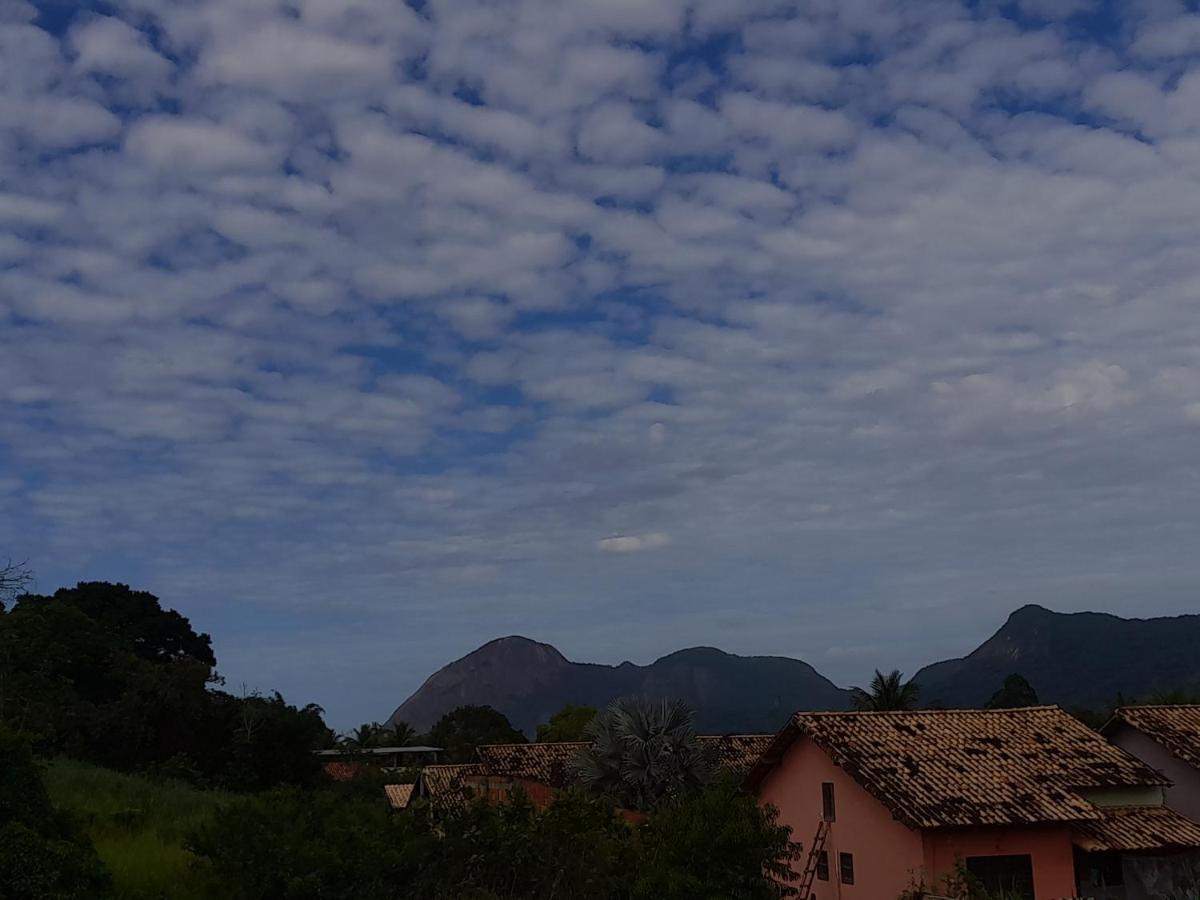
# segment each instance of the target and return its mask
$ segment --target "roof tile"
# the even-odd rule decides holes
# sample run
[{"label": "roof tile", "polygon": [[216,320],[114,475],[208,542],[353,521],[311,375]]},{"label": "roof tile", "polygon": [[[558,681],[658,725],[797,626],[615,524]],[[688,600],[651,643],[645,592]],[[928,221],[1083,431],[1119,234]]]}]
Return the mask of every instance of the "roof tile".
[{"label": "roof tile", "polygon": [[754,789],[797,737],[808,736],[901,821],[914,828],[1086,821],[1097,817],[1096,809],[1073,789],[1088,787],[1155,786],[1166,783],[1162,776],[1112,744],[1057,707],[1036,707],[1010,710],[956,710],[866,713],[797,713],[748,774],[746,784]]},{"label": "roof tile", "polygon": [[[1120,722],[1132,726],[1163,746],[1179,759],[1200,769],[1200,705],[1142,705],[1120,707],[1114,712],[1113,722]],[[1110,722],[1105,731],[1109,730],[1114,723]]]},{"label": "roof tile", "polygon": [[1087,850],[1144,851],[1174,850],[1200,847],[1200,826],[1165,806],[1126,806],[1101,809],[1103,818],[1092,822],[1075,825],[1075,842]]}]

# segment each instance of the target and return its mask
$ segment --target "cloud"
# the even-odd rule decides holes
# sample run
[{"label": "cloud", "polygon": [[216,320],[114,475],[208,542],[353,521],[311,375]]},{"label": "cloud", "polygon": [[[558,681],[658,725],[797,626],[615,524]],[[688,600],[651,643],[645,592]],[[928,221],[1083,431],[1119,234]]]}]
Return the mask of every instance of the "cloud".
[{"label": "cloud", "polygon": [[[115,577],[153,587],[214,633],[227,675],[327,703],[338,719],[375,719],[438,664],[501,632],[534,631],[580,659],[645,659],[688,642],[817,658],[828,645],[852,648],[826,663],[839,680],[964,649],[1022,601],[1173,612],[1191,609],[1190,513],[1177,498],[1191,477],[1200,382],[1194,304],[1200,273],[1197,17],[1169,4],[1115,4],[1107,21],[1074,0],[971,4],[925,0],[782,4],[769,0],[571,4],[534,0],[429,2],[418,9],[377,0],[268,3],[139,1],[45,17],[23,2],[2,6],[0,64],[0,450],[10,514],[0,526],[0,551],[33,560],[46,587],[78,577]],[[398,666],[339,684],[293,662],[329,657],[330,640],[351,656],[382,644],[403,650]],[[665,548],[666,534],[689,558],[654,552],[611,567],[600,554]],[[277,652],[263,669],[254,648],[268,634]]]},{"label": "cloud", "polygon": [[605,553],[631,553],[662,548],[670,544],[671,540],[668,534],[660,532],[641,535],[632,535],[616,536],[598,540],[595,545],[598,550]]}]

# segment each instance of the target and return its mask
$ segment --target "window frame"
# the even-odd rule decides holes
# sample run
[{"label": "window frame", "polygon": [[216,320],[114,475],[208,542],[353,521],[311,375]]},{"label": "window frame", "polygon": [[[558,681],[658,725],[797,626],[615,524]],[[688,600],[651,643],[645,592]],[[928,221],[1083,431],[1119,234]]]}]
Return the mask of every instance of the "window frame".
[{"label": "window frame", "polygon": [[830,868],[828,851],[824,849],[818,852],[816,867],[816,877],[818,881],[830,882]]},{"label": "window frame", "polygon": [[833,782],[821,782],[822,808],[822,815],[823,821],[831,823],[836,821],[836,805],[835,786]]},{"label": "window frame", "polygon": [[855,883],[854,860],[853,853],[842,851],[839,854],[839,883],[853,886]]}]

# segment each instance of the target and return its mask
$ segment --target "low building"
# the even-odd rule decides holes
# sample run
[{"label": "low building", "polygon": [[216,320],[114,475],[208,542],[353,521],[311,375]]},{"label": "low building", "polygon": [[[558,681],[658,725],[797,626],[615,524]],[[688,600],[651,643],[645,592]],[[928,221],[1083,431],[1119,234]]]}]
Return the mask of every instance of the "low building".
[{"label": "low building", "polygon": [[806,900],[889,900],[917,886],[934,891],[961,865],[988,887],[1013,891],[1029,900],[1150,896],[1127,877],[1131,870],[1146,874],[1160,863],[1137,867],[1138,859],[1165,860],[1175,867],[1200,847],[1200,828],[1163,805],[1168,779],[1054,706],[1014,710],[970,710],[863,713],[798,713],[772,741],[746,776],[744,786],[779,810],[780,819],[806,847],[800,886]]},{"label": "low building", "polygon": [[1173,783],[1166,789],[1165,804],[1196,822],[1200,822],[1200,705],[1137,705],[1119,707],[1101,730],[1108,739],[1166,776]]},{"label": "low building", "polygon": [[[476,762],[459,765],[426,766],[422,773],[417,794],[436,804],[457,804],[472,796],[479,796],[493,802],[505,802],[518,787],[537,808],[546,808],[558,793],[578,783],[575,762],[579,754],[589,745],[585,742],[545,742],[537,743],[485,745],[476,749]],[[699,737],[715,766],[739,778],[745,774],[772,740],[773,735],[717,735]]]},{"label": "low building", "polygon": [[333,781],[349,781],[368,771],[389,774],[421,766],[426,763],[435,762],[442,748],[429,746],[398,746],[392,747],[342,748],[315,751],[325,773]]}]

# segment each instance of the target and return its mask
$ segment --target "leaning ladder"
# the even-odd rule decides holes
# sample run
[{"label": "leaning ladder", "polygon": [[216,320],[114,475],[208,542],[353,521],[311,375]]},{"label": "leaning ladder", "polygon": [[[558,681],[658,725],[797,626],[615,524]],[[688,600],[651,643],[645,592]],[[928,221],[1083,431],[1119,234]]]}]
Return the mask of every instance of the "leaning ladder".
[{"label": "leaning ladder", "polygon": [[825,820],[820,820],[806,862],[800,881],[799,896],[804,900],[808,900],[817,869],[819,859],[827,840],[831,824]]}]

